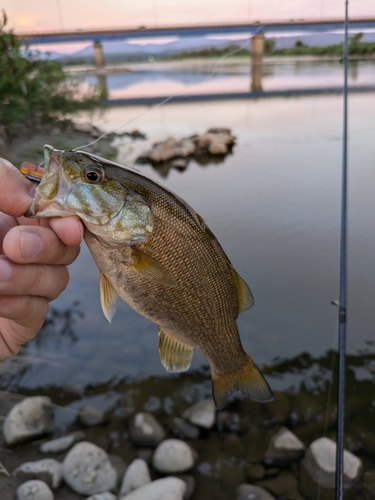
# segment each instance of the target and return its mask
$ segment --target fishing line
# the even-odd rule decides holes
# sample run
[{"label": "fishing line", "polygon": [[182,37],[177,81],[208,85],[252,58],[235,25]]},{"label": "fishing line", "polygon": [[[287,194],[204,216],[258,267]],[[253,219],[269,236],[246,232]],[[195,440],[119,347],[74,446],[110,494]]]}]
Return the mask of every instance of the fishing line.
[{"label": "fishing line", "polygon": [[340,282],[339,311],[338,318],[339,322],[338,365],[338,383],[337,406],[337,437],[336,460],[336,485],[335,500],[343,500],[343,484],[344,430],[345,402],[345,367],[346,345],[346,290],[347,286],[346,282],[347,266],[347,152],[348,130],[348,0],[345,0],[345,16],[344,31],[345,31],[343,56],[344,72],[343,113],[343,145],[342,168],[341,218],[340,251]]},{"label": "fishing line", "polygon": [[[180,95],[185,89],[180,89],[179,91],[157,103],[151,106],[139,114],[135,117],[123,124],[119,127],[113,130],[104,133],[96,139],[89,143],[82,146],[78,146],[72,150],[75,151],[92,146],[108,135],[119,131],[140,118],[146,114],[160,107],[170,101],[174,98]],[[214,77],[217,71],[219,64],[225,59],[241,51],[245,48],[245,41],[243,44],[224,55],[218,60],[214,67],[212,71],[201,83],[205,83]],[[253,36],[259,34],[263,30],[263,26],[259,26],[252,35]],[[192,86],[193,87],[198,84],[193,83]],[[246,40],[246,45],[248,44],[248,40]]]}]

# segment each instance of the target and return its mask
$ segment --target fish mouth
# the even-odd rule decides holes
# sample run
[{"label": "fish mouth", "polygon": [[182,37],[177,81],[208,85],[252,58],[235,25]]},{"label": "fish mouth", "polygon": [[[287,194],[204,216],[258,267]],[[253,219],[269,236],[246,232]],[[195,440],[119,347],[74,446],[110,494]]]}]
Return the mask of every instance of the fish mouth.
[{"label": "fish mouth", "polygon": [[74,214],[64,208],[65,200],[71,189],[72,183],[65,173],[62,166],[61,151],[55,149],[49,145],[44,145],[44,168],[39,167],[32,169],[26,165],[21,171],[27,174],[30,179],[35,181],[39,181],[32,204],[25,215],[28,217],[49,217],[58,216],[62,217]]}]

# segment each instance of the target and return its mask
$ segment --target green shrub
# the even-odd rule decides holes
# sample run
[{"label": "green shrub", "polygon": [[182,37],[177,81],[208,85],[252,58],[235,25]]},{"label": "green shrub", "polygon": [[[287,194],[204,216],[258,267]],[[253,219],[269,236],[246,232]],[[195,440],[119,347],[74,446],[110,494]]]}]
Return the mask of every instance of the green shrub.
[{"label": "green shrub", "polygon": [[38,53],[22,46],[16,35],[10,30],[4,30],[8,19],[3,11],[3,18],[0,24],[0,124],[4,126],[9,137],[15,136],[21,130],[31,128],[37,124],[52,122],[67,113],[71,113],[81,109],[91,109],[101,101],[99,91],[95,89],[82,93],[79,88],[79,81],[72,79],[66,75],[58,62],[47,59],[42,59]]}]

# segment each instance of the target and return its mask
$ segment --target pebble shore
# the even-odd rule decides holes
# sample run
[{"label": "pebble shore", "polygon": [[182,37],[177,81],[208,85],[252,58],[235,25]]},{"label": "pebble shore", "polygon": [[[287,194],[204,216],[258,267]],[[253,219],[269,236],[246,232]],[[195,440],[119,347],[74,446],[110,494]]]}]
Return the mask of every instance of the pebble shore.
[{"label": "pebble shore", "polygon": [[[45,396],[26,397],[20,401],[15,400],[3,419],[1,446],[0,500],[73,500],[85,498],[89,500],[183,500],[191,499],[279,500],[314,500],[320,483],[320,499],[334,500],[335,442],[326,436],[307,442],[285,426],[280,420],[290,421],[290,415],[285,413],[286,403],[281,392],[272,404],[262,405],[248,401],[241,403],[249,408],[248,419],[233,411],[217,411],[211,398],[187,407],[180,416],[172,414],[167,418],[157,417],[148,411],[135,411],[122,420],[127,445],[112,451],[108,439],[111,435],[111,424],[121,412],[107,413],[92,405],[84,405],[77,411],[76,430],[58,436],[60,430],[54,427],[54,405],[50,398]],[[346,450],[344,473],[345,500],[358,499],[358,485],[363,473],[363,463],[356,455]],[[252,423],[259,420],[259,408],[268,414],[262,429]],[[27,455],[30,459],[23,462],[22,457]]]}]

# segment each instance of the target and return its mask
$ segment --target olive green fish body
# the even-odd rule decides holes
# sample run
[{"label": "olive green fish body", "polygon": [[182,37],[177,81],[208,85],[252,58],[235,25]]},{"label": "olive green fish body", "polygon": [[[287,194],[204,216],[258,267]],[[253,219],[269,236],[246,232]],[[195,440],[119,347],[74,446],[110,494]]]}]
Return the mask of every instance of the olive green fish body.
[{"label": "olive green fish body", "polygon": [[[250,290],[236,272],[217,240],[201,217],[185,202],[176,195],[135,171],[82,152],[57,152],[49,147],[46,164],[50,171],[53,160],[59,170],[60,184],[69,184],[66,173],[76,188],[65,188],[64,193],[57,195],[58,187],[54,187],[55,194],[48,200],[43,199],[43,179],[37,191],[36,200],[30,211],[35,216],[51,216],[48,206],[53,202],[54,209],[66,215],[77,212],[86,225],[85,240],[100,271],[101,300],[104,312],[109,320],[114,314],[117,295],[142,315],[158,325],[160,338],[159,349],[163,365],[170,371],[182,371],[189,367],[194,347],[201,351],[211,365],[214,399],[221,408],[233,391],[239,390],[250,398],[263,401],[271,399],[272,395],[268,385],[251,359],[242,348],[236,322],[239,313],[253,305],[253,299]],[[103,204],[106,215],[111,209],[113,214],[102,223],[95,207],[95,215],[90,214],[88,198],[96,197],[95,206]],[[104,194],[97,199],[95,194],[100,185],[104,191],[108,185],[115,194],[115,200],[108,209],[104,205],[110,197]],[[85,210],[78,209],[79,195],[84,197]],[[103,172],[100,181],[94,179],[92,172]],[[57,210],[56,196],[60,201]],[[121,204],[121,188],[124,193]]]}]

